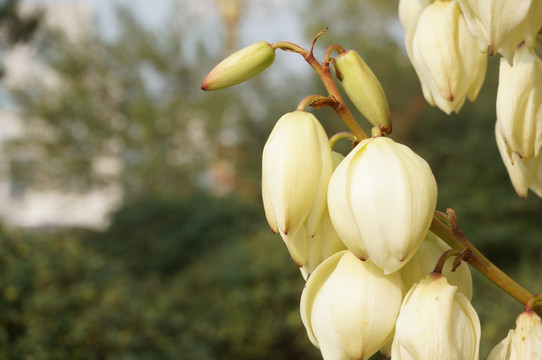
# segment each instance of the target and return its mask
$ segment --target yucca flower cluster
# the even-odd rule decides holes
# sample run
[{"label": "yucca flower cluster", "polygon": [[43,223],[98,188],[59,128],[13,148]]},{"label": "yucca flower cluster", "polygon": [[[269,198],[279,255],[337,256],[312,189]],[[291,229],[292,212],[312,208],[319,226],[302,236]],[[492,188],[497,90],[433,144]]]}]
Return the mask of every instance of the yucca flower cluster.
[{"label": "yucca flower cluster", "polygon": [[[424,252],[427,247],[443,245],[429,230],[437,199],[437,185],[429,165],[411,149],[379,134],[361,141],[333,170],[331,147],[323,129],[313,114],[298,110],[280,118],[263,149],[262,191],[266,216],[273,231],[280,233],[294,260],[308,280],[301,299],[301,316],[310,340],[321,350],[324,359],[367,359],[393,339],[392,356],[402,357],[415,350],[428,355],[438,350],[444,353],[458,348],[454,358],[475,359],[478,353],[480,326],[475,312],[469,302],[472,291],[468,267],[462,266],[462,276],[455,279],[457,286],[449,284],[443,274],[428,276],[441,254],[437,251],[434,256]],[[354,103],[365,113],[382,114],[373,116],[373,124],[388,124],[389,111],[383,92],[361,93],[347,90]],[[342,84],[361,86],[374,77],[355,75],[370,71],[357,53],[349,51],[344,57],[355,53],[353,62],[339,62]],[[411,336],[418,323],[420,332],[432,334],[438,340],[429,342],[436,348],[428,348],[423,337]],[[315,233],[321,226],[327,226],[331,241]],[[375,107],[386,105],[385,109],[363,109],[364,100]],[[458,342],[453,332],[471,330]],[[409,326],[393,331],[402,318]],[[379,83],[368,84],[365,89],[381,88]],[[310,254],[318,253],[319,259],[309,262]],[[343,243],[346,250],[339,251],[337,238]],[[420,282],[427,285],[424,291],[414,285]],[[420,322],[421,313],[428,317],[427,322]],[[440,298],[431,309],[423,302],[433,303]],[[456,290],[464,287],[468,297]],[[408,317],[416,317],[419,321],[411,322]],[[327,247],[336,251],[320,251]],[[427,236],[427,245],[421,248]],[[323,221],[328,215],[331,222]]]},{"label": "yucca flower cluster", "polygon": [[497,119],[495,131],[498,147],[514,188],[521,198],[526,198],[529,189],[542,198],[542,165],[540,154],[542,147],[542,60],[536,53],[537,37],[542,27],[542,0],[399,0],[399,18],[406,32],[405,41],[407,52],[420,80],[424,96],[429,104],[435,105],[448,114],[459,111],[467,98],[471,101],[475,100],[483,83],[486,72],[487,55],[501,54],[498,93],[496,103]]},{"label": "yucca flower cluster", "polygon": [[[437,185],[429,164],[407,146],[396,142],[387,136],[392,128],[390,111],[384,91],[376,76],[358,53],[335,45],[328,47],[323,64],[317,62],[312,53],[294,44],[259,42],[237,52],[217,65],[203,81],[202,90],[212,90],[234,85],[256,75],[273,63],[276,48],[297,52],[318,72],[330,96],[313,95],[303,99],[295,111],[284,114],[276,123],[263,149],[262,164],[262,194],[264,211],[271,230],[281,237],[306,282],[300,301],[301,318],[311,342],[320,349],[325,360],[367,359],[379,351],[395,359],[478,359],[481,331],[480,321],[471,303],[473,290],[469,267],[460,264],[470,256],[482,258],[468,241],[444,242],[432,229],[436,217]],[[407,27],[407,49],[419,75],[426,99],[448,113],[459,110],[467,97],[474,101],[485,77],[486,53],[472,28],[479,25],[478,34],[489,42],[490,53],[498,51],[510,56],[509,42],[525,36],[507,36],[489,26],[494,23],[486,14],[493,6],[464,1],[401,0],[400,5],[401,22]],[[514,98],[506,106],[502,104],[496,130],[499,146],[508,156],[503,158],[511,172],[521,174],[513,178],[515,189],[542,191],[537,162],[541,137],[537,120],[542,114],[540,107],[540,59],[534,59],[527,40],[520,40],[510,63],[504,58],[501,76],[516,82],[515,90],[499,90],[499,97]],[[542,359],[540,319],[533,310],[534,302],[542,300],[536,297],[518,318],[518,328],[493,350],[491,359]],[[316,116],[306,110],[307,106],[319,107],[332,106],[352,131],[353,149],[345,156],[333,151],[333,143]],[[370,137],[356,124],[334,83],[339,82],[352,103],[373,127]],[[462,239],[454,217],[449,216],[450,233]],[[534,19],[529,17],[529,26],[517,25],[519,34],[531,29]],[[331,65],[337,79],[331,79]]]}]

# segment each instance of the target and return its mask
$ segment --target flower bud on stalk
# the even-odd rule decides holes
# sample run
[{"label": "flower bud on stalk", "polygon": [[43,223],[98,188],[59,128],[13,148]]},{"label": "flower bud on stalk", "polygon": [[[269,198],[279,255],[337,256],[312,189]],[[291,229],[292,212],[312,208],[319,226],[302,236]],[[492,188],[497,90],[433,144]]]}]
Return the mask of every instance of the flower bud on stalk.
[{"label": "flower bud on stalk", "polygon": [[511,66],[516,47],[523,41],[530,50],[534,49],[536,45],[536,36],[542,25],[542,1],[538,0],[457,0],[464,14],[468,28],[472,35],[479,41],[481,51],[485,51],[489,44],[489,52],[491,56],[498,52],[502,54]]},{"label": "flower bud on stalk", "polygon": [[542,61],[534,52],[529,50],[526,46],[522,45],[516,50],[512,66],[503,58],[501,58],[497,99],[497,123],[509,147],[523,159],[538,156],[542,149]]},{"label": "flower bud on stalk", "polygon": [[437,187],[435,179],[428,164],[420,157],[407,147],[384,137],[365,139],[352,150],[334,172],[329,183],[328,192],[328,206],[332,222],[337,232],[349,250],[361,259],[372,261],[387,274],[399,270],[414,254],[421,244],[429,228],[436,204],[437,196]]},{"label": "flower bud on stalk", "polygon": [[271,133],[264,147],[262,161],[262,192],[265,214],[272,230],[281,234],[294,261],[301,267],[306,263],[308,256],[309,239],[316,233],[326,206],[326,190],[332,171],[332,159],[330,145],[325,131],[314,115],[303,111],[295,111],[286,114],[279,119]]},{"label": "flower bud on stalk", "polygon": [[517,153],[514,153],[506,141],[506,139],[497,123],[495,129],[496,140],[501,157],[510,177],[513,186],[518,196],[524,199],[527,197],[529,188],[531,190],[540,197],[542,197],[542,154],[536,157],[523,159],[519,157]]},{"label": "flower bud on stalk", "polygon": [[451,360],[478,360],[479,352],[479,345],[481,332],[479,319],[473,307],[463,294],[457,291],[457,287],[449,284],[445,276],[439,273],[430,273],[418,284],[414,285],[405,297],[396,323],[395,334],[392,347],[392,359],[397,360],[428,359]]},{"label": "flower bud on stalk", "polygon": [[[414,284],[420,282],[427,274],[432,272],[437,262],[444,252],[452,248],[429,230],[422,244],[416,253],[409,261],[399,272],[406,289],[410,289]],[[458,287],[458,291],[462,293],[470,301],[472,298],[472,279],[469,268],[467,264],[462,264],[453,272],[452,268],[455,257],[451,257],[447,259],[442,273],[447,279],[450,284]]]},{"label": "flower bud on stalk", "polygon": [[516,320],[516,329],[509,331],[508,336],[492,349],[487,360],[520,360],[527,359],[531,360],[542,359],[542,322],[540,317],[532,310],[526,310],[519,315]]},{"label": "flower bud on stalk", "polygon": [[206,90],[216,90],[229,87],[245,81],[255,76],[267,68],[274,62],[275,56],[275,50],[266,41],[260,41],[236,52],[225,59],[214,68],[211,71],[202,82],[201,89]]},{"label": "flower bud on stalk", "polygon": [[386,96],[380,83],[372,71],[357,52],[349,50],[340,53],[335,59],[334,65],[339,79],[343,87],[349,98],[358,110],[373,126],[377,126],[383,128],[388,128],[388,134],[391,130],[391,116],[389,107]]},{"label": "flower bud on stalk", "polygon": [[345,250],[330,257],[318,266],[307,282],[301,297],[301,318],[312,343],[320,349],[325,360],[338,359],[368,359],[390,339],[399,310],[402,296],[402,284],[398,274],[384,275],[382,271],[370,262],[364,262],[355,257],[350,251]]},{"label": "flower bud on stalk", "polygon": [[467,29],[463,15],[456,1],[445,1],[437,0],[425,8],[406,30],[406,47],[408,55],[419,77],[425,99],[430,105],[437,105],[444,113],[459,112],[467,97],[472,101],[476,99],[485,77],[487,62],[487,55],[481,52],[476,41],[471,35]]}]

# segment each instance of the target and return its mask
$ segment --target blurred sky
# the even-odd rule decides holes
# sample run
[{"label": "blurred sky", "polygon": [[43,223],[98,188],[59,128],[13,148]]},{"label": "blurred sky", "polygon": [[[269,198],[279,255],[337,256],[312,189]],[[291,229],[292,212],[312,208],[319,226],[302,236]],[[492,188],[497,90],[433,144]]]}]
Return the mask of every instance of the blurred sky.
[{"label": "blurred sky", "polygon": [[173,0],[160,0],[156,1],[142,0],[26,0],[32,2],[43,4],[47,4],[78,3],[86,5],[94,11],[97,17],[98,24],[104,35],[111,36],[115,34],[114,7],[120,5],[132,8],[142,22],[150,26],[158,26],[167,13],[167,10],[171,8]]},{"label": "blurred sky", "polygon": [[[159,0],[155,1],[145,0],[26,0],[27,2],[45,4],[79,3],[87,6],[94,11],[101,32],[107,36],[114,36],[116,27],[115,23],[114,10],[116,6],[125,6],[132,9],[142,23],[148,26],[158,28],[163,24],[163,20],[168,17],[175,4],[179,5],[178,8],[193,12],[197,15],[204,15],[206,19],[202,18],[201,26],[205,27],[214,22],[216,27],[216,4],[221,3],[230,3],[235,0]],[[283,0],[245,0],[247,13],[243,17],[240,25],[239,40],[241,46],[257,41],[263,40],[262,35],[269,43],[281,40],[296,41],[302,40],[301,29],[296,18],[298,14],[295,10],[305,1]]]}]

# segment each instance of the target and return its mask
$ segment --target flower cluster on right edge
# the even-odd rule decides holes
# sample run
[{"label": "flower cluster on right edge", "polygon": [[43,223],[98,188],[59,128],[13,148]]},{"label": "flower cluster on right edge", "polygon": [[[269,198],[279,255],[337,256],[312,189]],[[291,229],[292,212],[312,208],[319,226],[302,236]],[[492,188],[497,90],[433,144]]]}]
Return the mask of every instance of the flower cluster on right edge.
[{"label": "flower cluster on right edge", "polygon": [[484,81],[487,64],[487,55],[501,54],[498,94],[496,101],[497,121],[495,131],[498,147],[514,188],[520,198],[525,198],[529,190],[542,197],[542,163],[541,159],[542,139],[542,61],[536,52],[537,37],[542,27],[542,0],[399,0],[399,18],[406,32],[405,43],[408,55],[418,75],[425,98],[429,104],[437,106],[446,113],[459,112],[466,98],[474,102]]}]

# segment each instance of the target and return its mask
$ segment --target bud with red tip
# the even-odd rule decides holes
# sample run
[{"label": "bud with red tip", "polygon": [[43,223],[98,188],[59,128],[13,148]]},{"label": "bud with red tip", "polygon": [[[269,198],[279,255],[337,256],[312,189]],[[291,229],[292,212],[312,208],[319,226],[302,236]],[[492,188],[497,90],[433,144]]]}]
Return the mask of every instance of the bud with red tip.
[{"label": "bud with red tip", "polygon": [[267,68],[274,62],[275,56],[275,50],[266,41],[260,41],[234,53],[222,61],[214,68],[211,71],[202,82],[201,89],[206,90],[216,90],[229,87],[245,81],[255,76]]}]

